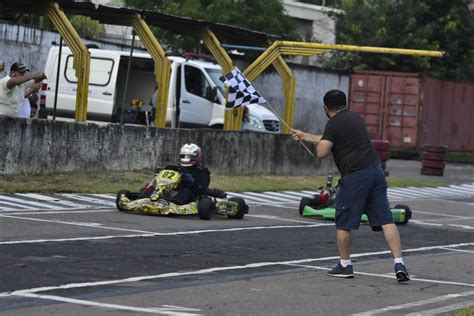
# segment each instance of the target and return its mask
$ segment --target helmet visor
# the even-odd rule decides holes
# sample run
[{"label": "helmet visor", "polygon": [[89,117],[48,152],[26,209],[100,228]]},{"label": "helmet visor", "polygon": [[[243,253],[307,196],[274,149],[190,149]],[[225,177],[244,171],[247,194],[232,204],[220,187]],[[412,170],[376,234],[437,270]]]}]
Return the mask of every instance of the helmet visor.
[{"label": "helmet visor", "polygon": [[181,154],[180,156],[181,164],[185,166],[194,164],[196,159],[196,157],[195,155],[187,154]]}]

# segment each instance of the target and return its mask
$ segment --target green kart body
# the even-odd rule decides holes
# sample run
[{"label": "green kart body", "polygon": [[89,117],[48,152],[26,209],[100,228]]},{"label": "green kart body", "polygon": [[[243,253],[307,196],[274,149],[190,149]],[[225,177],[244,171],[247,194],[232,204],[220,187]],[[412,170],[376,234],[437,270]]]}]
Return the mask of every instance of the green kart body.
[{"label": "green kart body", "polygon": [[[336,211],[334,207],[327,207],[318,209],[314,208],[309,205],[304,205],[302,211],[300,215],[304,217],[318,217],[324,219],[330,220],[334,220]],[[397,205],[393,208],[391,208],[392,216],[394,223],[399,224],[407,224],[410,218],[412,213],[408,206],[402,205]],[[361,217],[361,222],[368,222],[367,214],[363,214]]]},{"label": "green kart body", "polygon": [[[334,186],[332,184],[333,177],[329,174],[325,187],[320,187],[318,192],[311,197],[303,197],[300,202],[299,209],[299,214],[304,217],[318,217],[322,219],[335,220],[336,211],[335,206],[335,202],[337,193],[338,185]],[[412,212],[408,206],[404,205],[395,205],[391,210],[393,221],[397,224],[407,224],[412,215]],[[366,214],[362,214],[361,218],[361,222],[368,222],[368,218]]]}]

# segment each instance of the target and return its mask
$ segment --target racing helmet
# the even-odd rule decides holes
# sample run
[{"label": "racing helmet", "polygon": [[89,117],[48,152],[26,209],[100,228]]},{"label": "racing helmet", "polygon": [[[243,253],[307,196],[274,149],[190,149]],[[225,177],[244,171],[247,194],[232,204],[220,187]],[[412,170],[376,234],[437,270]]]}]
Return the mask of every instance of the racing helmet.
[{"label": "racing helmet", "polygon": [[193,143],[188,143],[190,144],[185,144],[181,147],[180,152],[180,165],[185,167],[189,167],[198,164],[201,158],[201,148],[197,145]]}]

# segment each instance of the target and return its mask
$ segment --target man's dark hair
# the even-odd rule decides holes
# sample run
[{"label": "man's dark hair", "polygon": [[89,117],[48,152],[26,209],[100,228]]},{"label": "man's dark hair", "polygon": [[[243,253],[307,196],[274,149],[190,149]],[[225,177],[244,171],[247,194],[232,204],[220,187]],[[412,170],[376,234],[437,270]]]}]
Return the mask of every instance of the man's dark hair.
[{"label": "man's dark hair", "polygon": [[324,96],[323,100],[324,104],[328,109],[332,111],[334,110],[338,110],[346,107],[347,105],[346,96],[344,92],[339,90],[334,89],[336,90],[331,90],[327,92]]}]

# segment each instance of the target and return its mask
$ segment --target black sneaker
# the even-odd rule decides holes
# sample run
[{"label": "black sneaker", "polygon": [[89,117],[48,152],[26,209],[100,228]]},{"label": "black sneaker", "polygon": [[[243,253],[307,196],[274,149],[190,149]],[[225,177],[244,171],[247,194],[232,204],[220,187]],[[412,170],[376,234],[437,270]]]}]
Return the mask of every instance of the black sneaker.
[{"label": "black sneaker", "polygon": [[352,278],[354,277],[353,273],[353,269],[352,265],[349,265],[345,267],[342,266],[341,263],[339,263],[331,270],[326,273],[331,276],[345,278]]},{"label": "black sneaker", "polygon": [[398,283],[399,282],[403,282],[411,280],[404,264],[400,263],[396,263],[394,267]]}]

